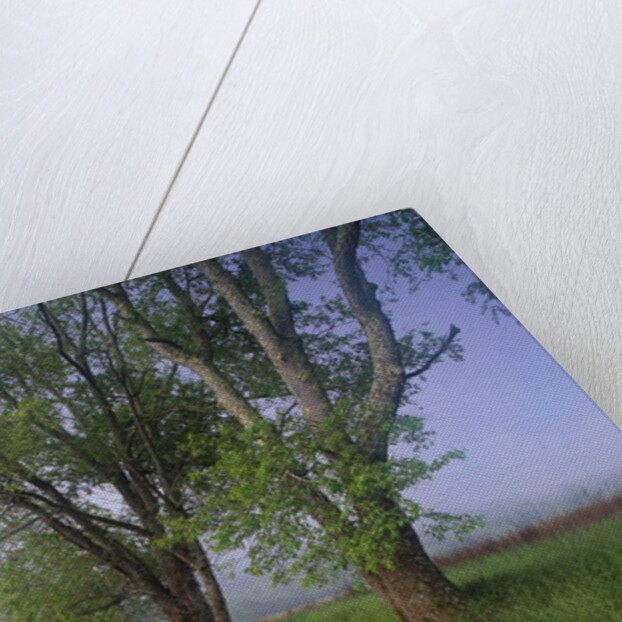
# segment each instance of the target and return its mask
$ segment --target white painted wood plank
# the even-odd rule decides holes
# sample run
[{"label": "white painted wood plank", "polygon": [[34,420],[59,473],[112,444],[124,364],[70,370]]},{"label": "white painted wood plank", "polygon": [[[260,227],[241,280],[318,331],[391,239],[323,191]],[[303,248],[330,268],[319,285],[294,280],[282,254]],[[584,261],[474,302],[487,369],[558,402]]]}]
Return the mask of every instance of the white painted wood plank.
[{"label": "white painted wood plank", "polygon": [[46,2],[5,2],[0,10],[0,266],[0,309],[5,310],[123,279],[182,155],[219,80],[253,8],[252,0],[192,0],[179,3],[162,0],[113,0],[88,2],[51,0]]},{"label": "white painted wood plank", "polygon": [[620,161],[622,133],[621,20],[616,0],[551,0],[541,3],[515,1],[420,0],[416,2],[265,0],[133,274],[140,275],[409,205],[417,208],[545,346],[618,424],[622,424],[622,357]]}]

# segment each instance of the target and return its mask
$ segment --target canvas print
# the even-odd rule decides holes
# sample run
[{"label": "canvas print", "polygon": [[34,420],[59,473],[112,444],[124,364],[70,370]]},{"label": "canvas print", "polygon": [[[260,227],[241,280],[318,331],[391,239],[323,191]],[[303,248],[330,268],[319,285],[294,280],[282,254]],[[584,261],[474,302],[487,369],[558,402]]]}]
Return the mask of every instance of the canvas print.
[{"label": "canvas print", "polygon": [[0,622],[439,622],[622,621],[622,434],[414,210],[402,210],[7,313],[0,318]]}]

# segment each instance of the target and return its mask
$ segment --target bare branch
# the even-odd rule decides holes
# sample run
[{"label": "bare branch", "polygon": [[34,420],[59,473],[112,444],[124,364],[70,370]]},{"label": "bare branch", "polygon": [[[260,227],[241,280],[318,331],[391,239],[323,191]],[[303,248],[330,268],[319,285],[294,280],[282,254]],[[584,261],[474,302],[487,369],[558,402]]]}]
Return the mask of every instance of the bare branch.
[{"label": "bare branch", "polygon": [[162,276],[169,290],[180,304],[200,346],[200,354],[202,359],[211,361],[213,357],[213,347],[208,333],[207,333],[201,320],[202,312],[195,304],[189,292],[181,288],[171,273],[167,272]]},{"label": "bare branch", "polygon": [[257,249],[243,253],[244,259],[261,287],[269,307],[269,318],[256,308],[243,290],[237,279],[216,260],[205,261],[197,265],[217,291],[227,302],[249,331],[258,341],[279,374],[299,404],[304,415],[312,425],[316,425],[329,416],[332,411],[332,405],[303,348],[301,340],[294,329],[290,305],[285,289],[266,254]]},{"label": "bare branch", "polygon": [[428,359],[422,366],[415,370],[406,374],[405,378],[410,379],[421,375],[430,369],[431,366],[447,351],[454,339],[459,334],[460,329],[451,323],[449,334],[441,343],[439,347]]},{"label": "bare branch", "polygon": [[90,513],[77,507],[61,492],[52,483],[26,471],[21,466],[19,470],[24,480],[29,484],[39,490],[42,494],[24,489],[20,490],[0,491],[0,495],[13,499],[24,498],[30,498],[36,500],[74,520],[85,529],[93,522],[97,522],[136,533],[143,536],[151,536],[151,532],[137,525],[116,519]]},{"label": "bare branch", "polygon": [[223,407],[245,427],[250,427],[260,419],[260,415],[210,360],[206,360],[158,334],[149,321],[136,310],[122,285],[115,285],[99,290],[115,304],[125,319],[131,323],[149,345],[162,356],[197,373],[212,390]]}]

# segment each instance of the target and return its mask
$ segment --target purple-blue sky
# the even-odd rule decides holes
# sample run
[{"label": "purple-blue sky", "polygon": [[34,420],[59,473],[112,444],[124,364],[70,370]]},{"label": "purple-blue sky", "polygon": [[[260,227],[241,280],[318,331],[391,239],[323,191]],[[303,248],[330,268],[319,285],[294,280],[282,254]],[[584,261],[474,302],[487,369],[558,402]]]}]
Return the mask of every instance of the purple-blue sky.
[{"label": "purple-blue sky", "polygon": [[[571,485],[598,486],[604,479],[622,475],[622,433],[513,316],[502,317],[497,325],[488,313],[483,316],[480,305],[467,302],[461,295],[466,284],[475,279],[474,275],[465,268],[457,282],[442,275],[424,283],[413,296],[402,287],[398,302],[391,306],[396,333],[428,321],[430,330],[445,334],[452,322],[461,329],[460,340],[464,347],[464,362],[446,361],[436,365],[426,374],[427,380],[417,398],[429,428],[436,431],[435,448],[439,452],[455,447],[467,451],[467,459],[448,466],[420,488],[425,497],[441,509],[466,512],[513,503],[524,499],[546,498]],[[381,266],[369,266],[370,277],[380,278]]]},{"label": "purple-blue sky", "polygon": [[[523,501],[552,498],[568,487],[584,486],[587,491],[594,491],[605,479],[622,478],[622,433],[591,400],[513,316],[501,316],[497,325],[489,312],[482,314],[481,305],[468,302],[462,295],[466,285],[477,278],[464,266],[459,269],[459,280],[452,280],[446,275],[436,275],[411,295],[405,283],[397,285],[397,302],[383,305],[390,313],[397,336],[428,321],[427,329],[446,335],[452,322],[461,329],[459,338],[464,348],[464,361],[446,360],[432,367],[417,399],[428,428],[437,432],[431,457],[452,448],[466,450],[466,461],[455,461],[436,474],[432,481],[419,484],[416,497],[435,509],[461,513],[513,506]],[[327,275],[321,279],[297,284],[291,287],[292,296],[314,300],[336,293],[333,275]],[[386,261],[377,257],[365,263],[365,270],[370,280],[382,285],[386,274]]]},{"label": "purple-blue sky", "polygon": [[[466,301],[461,294],[475,276],[464,267],[457,282],[442,275],[422,284],[416,294],[410,294],[405,285],[399,288],[398,301],[389,307],[397,335],[429,321],[428,329],[445,335],[452,323],[461,328],[460,339],[464,347],[464,360],[460,363],[447,360],[432,367],[417,400],[428,427],[437,433],[430,457],[452,448],[466,450],[466,460],[452,462],[436,474],[432,480],[420,483],[410,494],[414,499],[434,510],[484,515],[487,527],[475,534],[485,538],[499,535],[497,518],[502,517],[501,529],[516,528],[513,519],[525,507],[529,520],[538,520],[533,511],[554,512],[557,501],[567,490],[584,488],[589,493],[597,493],[603,480],[622,480],[622,433],[513,317],[502,317],[496,325],[489,313],[482,315],[480,306]],[[273,590],[266,579],[251,578],[241,573],[233,583],[223,583],[232,607],[240,620],[254,620],[258,615],[278,612],[296,602],[312,601],[325,592],[307,593],[295,586]],[[291,286],[292,297],[315,300],[336,293],[332,277],[328,276],[317,281],[307,281]],[[370,279],[381,284],[386,267],[382,260],[367,263],[365,269]],[[439,551],[445,548],[426,537],[426,545]],[[450,537],[446,551],[450,551],[454,540]],[[407,446],[400,446],[398,451],[408,451]],[[510,521],[503,517],[510,510]]]}]

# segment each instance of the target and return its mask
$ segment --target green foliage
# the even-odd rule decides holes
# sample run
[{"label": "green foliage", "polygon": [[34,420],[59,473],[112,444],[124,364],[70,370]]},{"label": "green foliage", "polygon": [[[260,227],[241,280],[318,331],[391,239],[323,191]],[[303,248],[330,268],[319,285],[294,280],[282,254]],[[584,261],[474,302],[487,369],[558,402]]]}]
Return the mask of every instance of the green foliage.
[{"label": "green foliage", "polygon": [[[272,378],[274,367],[254,338],[214,293],[200,310],[202,327],[211,332],[219,321],[228,323],[229,335],[216,337],[211,359],[229,374],[247,397],[262,396],[257,404],[265,420],[247,431],[233,428],[219,438],[219,458],[213,466],[193,471],[193,484],[205,492],[203,505],[192,517],[172,521],[177,538],[195,537],[207,531],[210,545],[217,550],[247,548],[250,573],[269,573],[278,582],[303,573],[309,582],[330,581],[331,573],[352,565],[371,572],[388,564],[399,543],[399,531],[405,522],[420,522],[422,529],[440,539],[450,532],[459,537],[481,525],[480,518],[437,512],[409,500],[408,492],[418,482],[429,479],[452,460],[465,458],[457,449],[426,462],[419,455],[432,445],[432,433],[425,428],[423,419],[409,413],[410,400],[426,380],[423,376],[407,387],[398,417],[389,417],[382,425],[391,445],[408,444],[410,455],[369,462],[361,449],[369,432],[363,422],[366,411],[365,403],[373,378],[368,340],[339,288],[314,297],[307,294],[308,281],[324,276],[324,283],[335,277],[326,241],[321,232],[263,247],[289,292],[295,325],[314,370],[334,402],[333,413],[316,429],[310,429],[280,378]],[[381,297],[390,301],[394,286],[405,279],[414,292],[422,281],[443,274],[455,277],[461,264],[451,250],[413,210],[405,210],[362,222],[358,256],[363,266],[379,255],[386,260],[387,276]],[[190,344],[193,336],[172,301],[155,315],[150,310],[167,286],[165,278],[151,282],[152,301],[146,303],[142,284],[130,292],[145,315],[169,340]],[[425,323],[400,336],[399,343],[405,368],[414,369],[424,364],[446,339],[427,329]],[[234,275],[255,307],[265,313],[267,302],[241,254],[225,257],[221,263]],[[311,517],[309,509],[318,495],[329,500],[334,509],[325,513],[321,525]],[[462,346],[455,340],[435,362],[462,360]],[[192,267],[173,274],[194,299]],[[200,439],[191,439],[193,456],[203,452]],[[327,459],[327,450],[339,457]]]},{"label": "green foliage", "polygon": [[[310,433],[299,415],[287,421],[281,431],[278,442],[271,442],[275,430],[266,420],[253,428],[242,430],[233,427],[219,438],[220,458],[213,466],[193,473],[193,481],[206,492],[202,508],[194,517],[175,522],[177,537],[195,537],[207,531],[211,548],[222,550],[246,547],[250,561],[249,570],[252,574],[270,574],[276,582],[284,582],[303,573],[307,584],[325,583],[350,565],[366,571],[376,571],[388,564],[399,543],[398,530],[407,522],[423,521],[425,531],[440,539],[450,531],[460,537],[482,524],[480,518],[464,515],[456,516],[427,509],[408,499],[405,492],[418,482],[428,479],[452,460],[465,458],[462,451],[450,451],[428,462],[414,454],[410,457],[396,456],[385,462],[369,462],[364,460],[357,444],[342,445],[343,434],[356,441],[359,414],[343,399],[316,433]],[[401,430],[396,430],[394,442],[408,439],[414,450],[428,445],[431,434],[424,427],[421,419],[403,416],[398,419]],[[333,502],[338,511],[326,514],[322,525],[311,519],[308,512],[310,491],[319,491]],[[340,459],[336,464],[322,457],[322,448],[332,443],[340,448]],[[201,454],[202,448],[198,438],[193,444],[193,451]],[[393,510],[388,510],[385,502],[389,498],[395,503]],[[330,540],[336,534],[340,534],[337,542]]]},{"label": "green foliage", "polygon": [[16,622],[142,622],[147,619],[157,619],[155,609],[131,587],[123,577],[102,564],[95,558],[66,543],[61,538],[42,532],[28,531],[22,533],[19,541],[3,552],[0,558],[0,618]]},{"label": "green foliage", "polygon": [[[148,345],[127,327],[115,329],[117,344],[125,359],[115,361],[110,337],[102,333],[98,297],[83,299],[92,316],[87,335],[81,337],[80,301],[72,297],[47,304],[61,321],[69,339],[88,339],[85,362],[97,378],[97,386],[114,415],[116,427],[112,427],[98,394],[58,353],[57,345],[34,311],[21,312],[17,318],[4,318],[0,325],[0,388],[0,405],[3,411],[0,421],[0,462],[4,461],[4,473],[20,466],[34,471],[44,469],[46,476],[59,485],[94,487],[108,481],[110,474],[94,465],[119,461],[118,439],[114,435],[114,428],[128,438],[129,450],[137,464],[151,470],[150,458],[140,434],[141,427],[150,429],[151,443],[163,466],[173,476],[179,471],[180,484],[191,459],[185,448],[187,437],[198,434],[211,439],[211,448],[215,445],[216,435],[209,436],[221,423],[216,415],[215,401],[202,382],[159,358]],[[192,468],[199,468],[214,451],[209,451],[202,457],[192,456]],[[135,413],[127,396],[128,392],[135,396]]]},{"label": "green foliage", "polygon": [[[0,513],[32,518],[28,527],[13,534],[9,524],[0,547],[0,613],[7,610],[10,620],[135,620],[154,619],[155,606],[144,601],[145,592],[104,560],[134,557],[135,562],[159,578],[167,572],[156,561],[156,553],[149,532],[158,531],[160,518],[200,503],[189,479],[189,470],[207,467],[216,459],[217,431],[231,422],[219,409],[205,385],[179,367],[161,359],[132,329],[121,321],[98,295],[92,294],[51,302],[41,309],[28,309],[0,319]],[[82,549],[58,535],[58,525],[64,526],[63,534],[78,530],[89,545]],[[191,453],[188,442],[201,437],[204,451],[200,455]],[[93,550],[105,551],[103,556],[96,557]],[[139,487],[146,482],[147,494]]]},{"label": "green foliage", "polygon": [[[271,289],[288,293],[286,324],[281,338],[303,346],[304,374],[317,375],[333,413],[314,423],[295,401],[276,359],[287,365],[288,353],[268,354],[251,322],[244,323],[216,287],[206,279],[199,264],[133,281],[107,294],[121,294],[127,305],[120,310],[103,291],[68,298],[8,315],[0,321],[0,494],[11,501],[33,492],[32,473],[44,478],[76,506],[105,518],[134,520],[130,502],[113,511],[92,502],[93,493],[118,484],[124,474],[154,491],[157,517],[146,522],[159,536],[145,543],[136,536],[114,534],[153,564],[151,546],[172,547],[202,536],[217,551],[246,548],[251,572],[283,581],[302,573],[310,583],[330,580],[331,574],[354,566],[369,573],[390,566],[405,525],[411,522],[439,539],[451,531],[459,537],[482,523],[476,517],[456,516],[424,507],[409,498],[412,488],[464,454],[456,449],[425,461],[422,452],[431,448],[432,434],[414,413],[413,398],[426,381],[423,374],[396,393],[392,407],[370,407],[368,396],[378,370],[372,364],[372,344],[336,282],[337,273],[327,242],[331,234],[321,232],[263,247],[276,272]],[[412,292],[433,275],[456,278],[461,265],[457,257],[415,212],[406,210],[362,222],[357,257],[362,270],[379,257],[386,259],[386,276],[380,289],[370,281],[361,289],[368,302],[375,291],[387,320],[397,284],[406,281]],[[447,337],[434,333],[422,322],[397,338],[404,373],[448,360],[462,361],[462,348],[457,339],[435,356]],[[242,292],[257,321],[275,328],[284,322],[271,316],[270,292],[240,253],[220,259],[219,266]],[[208,366],[224,379],[258,421],[245,430],[210,381],[198,376]],[[320,297],[309,292],[309,282],[322,277],[326,290]],[[369,437],[379,437],[381,449],[372,456]]]},{"label": "green foliage", "polygon": [[425,221],[413,209],[404,209],[366,220],[362,229],[361,246],[363,250],[362,255],[364,261],[374,254],[385,257],[389,276],[391,280],[406,279],[412,292],[416,291],[420,284],[435,274],[444,273],[452,278],[456,278],[456,270],[462,263],[452,250]]},{"label": "green foliage", "polygon": [[485,284],[478,280],[471,283],[466,287],[463,293],[464,298],[471,303],[475,303],[479,302],[482,314],[490,311],[493,320],[498,324],[502,316],[506,317],[511,315],[509,311],[499,300],[496,296]]}]

